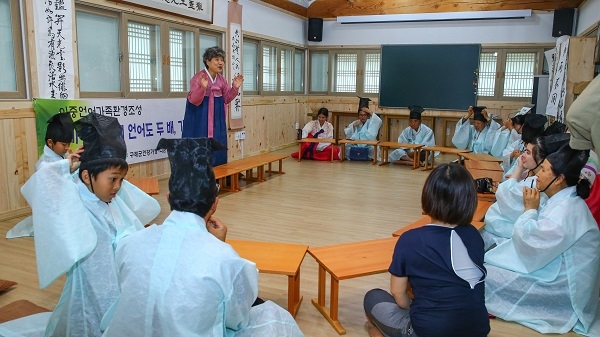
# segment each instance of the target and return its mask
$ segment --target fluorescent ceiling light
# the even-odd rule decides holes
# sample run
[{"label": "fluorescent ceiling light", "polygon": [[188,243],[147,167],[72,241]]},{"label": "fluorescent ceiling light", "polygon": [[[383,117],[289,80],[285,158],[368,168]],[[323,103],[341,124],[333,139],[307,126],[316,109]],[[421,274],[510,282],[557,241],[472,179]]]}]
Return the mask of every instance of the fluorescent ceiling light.
[{"label": "fluorescent ceiling light", "polygon": [[532,13],[531,9],[525,10],[512,10],[490,11],[453,12],[427,13],[403,14],[377,15],[351,16],[338,16],[336,21],[343,24],[366,23],[406,22],[437,21],[475,20],[511,19],[531,17]]}]

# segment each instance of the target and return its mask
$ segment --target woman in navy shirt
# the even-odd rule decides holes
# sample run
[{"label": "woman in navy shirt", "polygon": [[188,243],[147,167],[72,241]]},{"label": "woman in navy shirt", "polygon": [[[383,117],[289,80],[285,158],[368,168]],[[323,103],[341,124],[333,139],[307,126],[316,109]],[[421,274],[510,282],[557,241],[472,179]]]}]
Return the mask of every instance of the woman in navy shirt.
[{"label": "woman in navy shirt", "polygon": [[[381,289],[374,289],[365,294],[364,307],[368,319],[367,326],[370,336],[413,336],[474,337],[487,336],[490,330],[489,319],[485,305],[484,282],[486,271],[483,265],[484,253],[483,241],[477,230],[470,224],[477,204],[477,197],[472,177],[464,167],[456,164],[442,164],[432,171],[425,183],[422,193],[422,207],[424,212],[432,218],[431,224],[408,231],[401,236],[396,245],[389,271],[391,275],[391,293]],[[409,282],[415,297],[411,300],[407,291]]]}]

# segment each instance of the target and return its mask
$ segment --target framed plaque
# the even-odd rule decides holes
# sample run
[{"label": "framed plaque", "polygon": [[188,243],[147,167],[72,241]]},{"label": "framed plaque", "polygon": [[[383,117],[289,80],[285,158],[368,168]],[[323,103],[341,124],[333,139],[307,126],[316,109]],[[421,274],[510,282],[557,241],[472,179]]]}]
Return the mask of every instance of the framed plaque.
[{"label": "framed plaque", "polygon": [[213,10],[214,0],[112,0],[121,3],[126,3],[170,13],[182,16],[190,17],[195,19],[211,23],[213,22]]}]

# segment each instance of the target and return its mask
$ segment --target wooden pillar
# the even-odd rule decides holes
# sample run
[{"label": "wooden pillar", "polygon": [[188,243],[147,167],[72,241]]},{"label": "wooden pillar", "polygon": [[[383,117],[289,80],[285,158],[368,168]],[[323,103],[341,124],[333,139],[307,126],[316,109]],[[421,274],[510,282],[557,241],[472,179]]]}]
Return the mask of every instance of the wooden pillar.
[{"label": "wooden pillar", "polygon": [[567,89],[565,100],[565,116],[573,102],[575,97],[574,88],[584,82],[588,82],[592,80],[594,76],[594,51],[596,40],[594,37],[571,37],[569,41],[568,70],[567,68],[566,90]]}]

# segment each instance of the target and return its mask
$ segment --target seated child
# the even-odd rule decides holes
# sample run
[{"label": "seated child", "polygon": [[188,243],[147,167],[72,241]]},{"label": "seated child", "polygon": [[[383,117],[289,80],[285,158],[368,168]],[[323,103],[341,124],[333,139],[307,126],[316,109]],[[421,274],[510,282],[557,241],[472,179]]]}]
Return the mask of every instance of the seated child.
[{"label": "seated child", "polygon": [[[374,112],[368,108],[368,104],[369,98],[360,98],[358,113],[358,119],[348,125],[344,130],[346,139],[353,140],[369,140],[373,141],[377,139],[382,123],[381,118]],[[374,145],[358,144],[345,144],[345,155],[347,160],[372,160],[374,156]]]},{"label": "seated child", "polygon": [[[302,138],[311,138],[330,139],[334,138],[334,129],[332,124],[327,121],[328,115],[328,108],[321,108],[318,112],[318,120],[313,120],[307,123],[302,130]],[[331,153],[333,144],[327,143],[302,143],[301,151],[303,159],[308,159],[326,161],[331,160]],[[333,160],[339,160],[340,150],[339,148],[334,146],[333,153]],[[298,158],[299,152],[295,152],[291,154],[291,158]]]},{"label": "seated child", "polygon": [[[427,126],[421,123],[421,115],[424,110],[421,106],[415,105],[408,107],[410,111],[409,118],[409,127],[405,128],[399,136],[398,141],[399,143],[420,144],[427,146],[435,146],[435,138],[433,130]],[[395,164],[407,165],[412,166],[414,158],[415,151],[411,149],[404,149],[400,148],[395,150],[389,154],[389,161]],[[419,159],[420,163],[425,161],[425,152],[422,151]]]},{"label": "seated child", "polygon": [[[53,312],[46,329],[46,336],[101,336],[100,321],[109,308],[119,295],[119,289],[116,266],[114,260],[114,248],[121,238],[140,229],[160,213],[160,208],[157,201],[139,190],[135,196],[127,195],[142,207],[144,216],[139,218],[118,195],[128,169],[125,159],[127,151],[119,123],[116,118],[93,114],[89,114],[73,124],[84,145],[84,150],[80,158],[73,157],[44,165],[22,187],[22,193],[32,208],[35,237],[35,247],[40,287],[45,288],[61,275],[67,273],[65,285],[59,301]],[[78,179],[72,180],[71,171],[76,167],[80,160]],[[133,187],[131,193],[136,193]]]},{"label": "seated child", "polygon": [[258,274],[255,264],[240,257],[225,240],[228,227],[213,215],[217,209],[219,187],[216,183],[211,163],[211,151],[225,148],[213,138],[185,138],[181,139],[161,139],[157,149],[167,149],[171,166],[168,201],[172,211],[161,226],[154,225],[131,235],[119,242],[115,255],[116,267],[119,271],[121,295],[111,316],[105,319],[110,322],[104,336],[282,336],[303,336],[292,316],[282,308],[269,301],[253,306],[258,294]]}]

